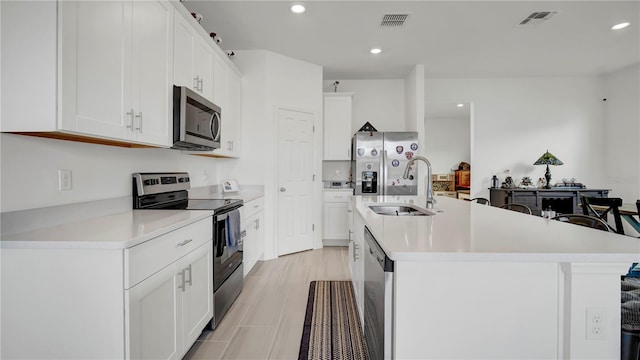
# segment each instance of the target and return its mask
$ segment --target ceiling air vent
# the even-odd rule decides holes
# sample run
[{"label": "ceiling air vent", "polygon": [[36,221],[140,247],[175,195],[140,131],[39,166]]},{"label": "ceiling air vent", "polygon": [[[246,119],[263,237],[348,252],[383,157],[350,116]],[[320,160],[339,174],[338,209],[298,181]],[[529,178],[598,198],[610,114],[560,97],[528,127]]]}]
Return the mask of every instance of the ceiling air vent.
[{"label": "ceiling air vent", "polygon": [[519,25],[535,25],[540,24],[548,20],[556,14],[559,12],[555,11],[543,11],[541,12],[535,12],[531,14],[520,22]]},{"label": "ceiling air vent", "polygon": [[399,27],[403,26],[408,16],[408,14],[385,14],[380,25],[382,27]]}]

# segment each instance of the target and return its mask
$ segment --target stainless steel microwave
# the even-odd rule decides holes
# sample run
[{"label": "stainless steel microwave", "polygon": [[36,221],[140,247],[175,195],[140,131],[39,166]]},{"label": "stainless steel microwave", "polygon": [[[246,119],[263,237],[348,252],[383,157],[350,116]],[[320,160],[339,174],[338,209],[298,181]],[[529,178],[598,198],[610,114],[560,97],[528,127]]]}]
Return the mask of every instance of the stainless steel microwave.
[{"label": "stainless steel microwave", "polygon": [[186,87],[180,86],[174,86],[173,93],[173,149],[200,151],[210,151],[220,147],[221,122],[221,109],[210,101]]}]

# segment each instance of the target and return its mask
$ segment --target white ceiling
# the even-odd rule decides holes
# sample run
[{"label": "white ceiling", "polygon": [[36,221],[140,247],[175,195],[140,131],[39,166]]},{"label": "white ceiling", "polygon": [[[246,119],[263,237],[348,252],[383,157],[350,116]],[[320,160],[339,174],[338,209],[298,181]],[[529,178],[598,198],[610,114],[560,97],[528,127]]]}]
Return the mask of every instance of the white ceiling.
[{"label": "white ceiling", "polygon": [[[305,4],[307,12],[297,16],[288,10],[294,1],[207,1],[189,0],[182,3],[190,10],[203,15],[202,25],[207,32],[216,32],[222,39],[221,47],[226,50],[264,49],[323,66],[325,79],[365,79],[404,78],[415,64],[424,64],[426,78],[564,76],[570,76],[605,73],[640,61],[640,0],[624,1],[329,1],[298,1]],[[558,11],[556,15],[542,24],[522,26],[517,23],[536,11]],[[397,28],[384,28],[380,26],[383,14],[410,14],[404,26]],[[619,31],[610,30],[611,26],[624,21],[631,22],[631,26]],[[381,47],[384,53],[374,56],[369,53],[370,47]]]}]

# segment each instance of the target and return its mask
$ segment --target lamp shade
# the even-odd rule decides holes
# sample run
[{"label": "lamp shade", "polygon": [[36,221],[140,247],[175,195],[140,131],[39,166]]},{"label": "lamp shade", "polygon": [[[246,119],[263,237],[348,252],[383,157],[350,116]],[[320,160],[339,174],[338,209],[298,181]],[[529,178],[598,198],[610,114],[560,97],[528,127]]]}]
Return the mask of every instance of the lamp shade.
[{"label": "lamp shade", "polygon": [[563,162],[556,157],[547,151],[534,162],[533,165],[563,165]]}]

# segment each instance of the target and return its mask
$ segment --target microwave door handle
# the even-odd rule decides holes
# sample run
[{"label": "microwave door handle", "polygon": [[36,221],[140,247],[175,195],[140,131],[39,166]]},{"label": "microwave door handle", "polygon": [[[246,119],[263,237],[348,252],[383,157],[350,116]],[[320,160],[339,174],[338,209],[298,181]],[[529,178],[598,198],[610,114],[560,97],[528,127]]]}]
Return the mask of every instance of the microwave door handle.
[{"label": "microwave door handle", "polygon": [[[221,126],[220,122],[220,118],[217,112],[214,111],[213,115],[211,116],[210,125],[210,130],[212,138],[212,140],[218,140],[218,139],[220,132],[220,126]],[[216,128],[217,126],[217,130],[216,132]]]}]

